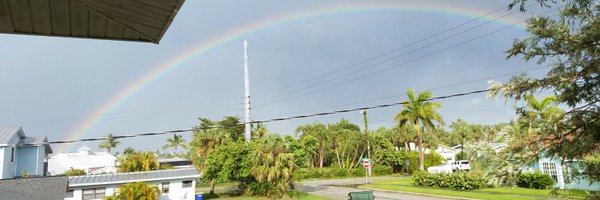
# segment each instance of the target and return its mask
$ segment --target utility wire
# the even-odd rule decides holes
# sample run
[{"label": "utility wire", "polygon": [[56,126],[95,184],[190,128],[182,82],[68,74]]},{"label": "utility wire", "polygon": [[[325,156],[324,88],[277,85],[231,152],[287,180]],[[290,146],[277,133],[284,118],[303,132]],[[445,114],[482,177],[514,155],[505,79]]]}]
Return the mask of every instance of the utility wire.
[{"label": "utility wire", "polygon": [[[292,116],[288,117],[274,118],[270,119],[253,121],[245,123],[241,123],[230,125],[225,125],[211,126],[191,128],[171,130],[158,132],[151,132],[135,134],[125,135],[114,135],[113,138],[118,139],[161,135],[176,133],[189,132],[196,130],[203,130],[220,128],[224,128],[236,126],[243,126],[246,124],[256,124],[290,120],[295,119],[299,119],[320,116],[332,115],[334,114],[352,112],[368,109],[372,109],[389,107],[396,106],[404,104],[408,104],[410,102],[405,101],[399,102],[386,104],[382,104],[371,106],[362,107],[346,109],[303,115]],[[430,101],[439,100],[481,93],[489,91],[491,89],[486,89],[484,90],[479,90],[442,96],[434,97],[424,100],[425,101]],[[93,141],[106,140],[108,137],[99,137],[95,138],[89,138],[74,140],[61,140],[46,142],[49,144],[60,144]]]},{"label": "utility wire", "polygon": [[[278,103],[289,100],[294,99],[312,94],[328,89],[345,84],[366,78],[385,71],[389,70],[411,63],[422,59],[430,56],[438,54],[447,50],[455,48],[478,39],[480,39],[501,31],[505,30],[518,24],[525,22],[526,20],[521,21],[521,22],[509,25],[504,27],[487,33],[455,44],[450,46],[416,58],[395,65],[376,71],[367,74],[359,77],[342,82],[328,86],[323,88],[298,95],[262,104],[262,106],[260,103],[258,107],[263,106],[270,105]],[[546,14],[556,10],[557,9],[553,9],[542,14]]]},{"label": "utility wire", "polygon": [[[343,78],[356,73],[378,66],[385,63],[407,55],[412,54],[425,49],[434,45],[441,43],[470,31],[474,30],[488,24],[505,17],[514,14],[520,11],[513,11],[489,21],[479,24],[470,28],[454,34],[445,37],[412,50],[403,53],[377,62],[369,65],[365,67],[342,74],[338,76],[315,83],[311,84],[307,86],[295,89],[288,92],[276,95],[269,97],[255,99],[255,101],[262,101],[266,99],[278,97],[283,96],[303,90],[324,84],[338,79]],[[425,39],[414,42],[409,45],[399,48],[398,50],[402,49],[405,47],[411,46],[425,40],[430,38]],[[359,64],[363,64],[367,62],[362,62]],[[333,73],[341,72],[342,71],[337,71]],[[353,67],[359,65],[352,65]],[[370,61],[375,59],[369,59]],[[481,16],[483,17],[487,15]]]},{"label": "utility wire", "polygon": [[[338,70],[328,73],[306,80],[296,82],[279,88],[268,90],[263,92],[259,92],[253,96],[258,96],[268,94],[277,91],[282,90],[316,80],[335,74],[347,69],[351,69],[375,60],[392,54],[396,52],[414,45],[428,40],[466,25],[479,20],[483,18],[506,9],[509,7],[505,6],[488,13],[455,26],[446,29],[433,34],[427,36],[419,40],[415,41],[379,55],[372,57],[351,65],[343,68],[342,70]],[[497,18],[491,21],[499,19]]]}]

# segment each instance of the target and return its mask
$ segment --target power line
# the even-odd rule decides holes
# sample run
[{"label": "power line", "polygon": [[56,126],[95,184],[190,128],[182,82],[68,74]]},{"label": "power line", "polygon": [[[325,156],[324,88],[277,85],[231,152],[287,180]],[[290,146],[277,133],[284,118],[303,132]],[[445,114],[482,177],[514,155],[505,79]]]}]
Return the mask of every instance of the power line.
[{"label": "power line", "polygon": [[[437,87],[420,90],[416,91],[432,91],[447,88],[470,84],[482,81],[487,81],[491,79],[499,78],[513,75],[525,72],[528,72],[548,68],[552,66],[544,66],[542,67],[528,68],[523,70],[515,71],[511,72],[487,77],[473,80],[465,81]],[[364,103],[394,98],[400,97],[406,94],[396,94],[398,95],[384,96],[386,97],[373,98],[356,102],[343,104],[341,105],[330,106],[313,109],[302,111],[296,112],[280,113],[275,115],[290,114],[296,114],[301,113],[307,111],[315,111],[330,108],[338,108],[346,106]]]},{"label": "power line", "polygon": [[[274,122],[281,121],[285,121],[295,119],[299,119],[320,116],[332,115],[334,114],[352,112],[368,109],[372,109],[390,107],[410,103],[406,101],[402,101],[404,102],[399,102],[386,104],[382,104],[371,106],[338,110],[327,112],[315,113],[311,114],[277,118],[263,120],[259,120],[248,122],[248,124],[254,124]],[[224,128],[236,126],[244,126],[246,123],[240,123],[236,124],[223,126],[222,125],[216,126],[209,126],[197,128],[192,128],[180,129],[157,132],[151,132],[135,134],[125,135],[114,135],[113,138],[118,139],[138,137],[162,135],[175,133],[190,132],[196,130],[203,130],[219,128]],[[481,93],[489,91],[489,88],[484,90],[478,90],[474,91],[442,96],[434,97],[424,100],[425,101],[430,101],[439,100]],[[47,144],[60,144],[93,141],[106,140],[108,137],[98,137],[96,138],[89,138],[74,140],[63,140],[51,141]]]},{"label": "power line", "polygon": [[[342,82],[335,84],[319,89],[298,95],[262,104],[263,106],[270,105],[297,98],[305,96],[338,86],[348,83],[363,79],[385,71],[389,70],[411,63],[433,55],[438,54],[447,50],[455,48],[478,39],[480,39],[501,31],[505,30],[518,24],[525,22],[526,20],[521,21],[521,22],[509,25],[504,27],[487,33],[455,44],[450,46],[419,57],[385,68],[377,71],[372,72],[362,76]],[[553,9],[542,14],[545,14],[549,13],[557,9]],[[260,103],[259,106],[260,108]]]},{"label": "power line", "polygon": [[[513,11],[489,21],[485,22],[469,28],[460,32],[453,34],[419,47],[403,53],[377,62],[355,70],[342,74],[338,76],[315,83],[311,84],[307,86],[295,89],[288,92],[268,97],[255,99],[255,101],[262,101],[266,99],[278,97],[283,96],[303,90],[324,84],[357,73],[377,66],[382,64],[396,59],[422,50],[432,46],[443,42],[473,30],[515,13],[520,11]],[[380,58],[384,56],[413,45],[434,37],[427,37],[427,38],[417,41],[387,53],[381,56],[377,56],[376,58]],[[348,69],[367,63],[369,61],[375,60],[375,58],[372,58],[354,65],[348,68],[328,74],[328,75],[337,73],[342,71]],[[436,36],[446,32],[443,31],[434,35]],[[483,15],[479,18],[489,15],[490,14]],[[471,22],[471,21],[463,23],[463,25]],[[493,12],[500,11],[498,10]]]},{"label": "power line", "polygon": [[[451,31],[468,24],[479,20],[483,18],[508,8],[508,6],[503,6],[505,7],[500,8],[468,21],[427,36],[421,39],[391,50],[384,53],[364,60],[354,64],[348,66],[343,68],[342,70],[338,70],[318,76],[310,79],[297,82],[278,88],[269,90],[255,94],[254,96],[264,95],[277,91],[282,90],[309,82],[320,79],[327,76],[332,75],[347,69],[351,69],[367,63],[374,60],[381,58],[406,48],[414,45],[428,40],[436,37],[443,34]],[[499,19],[497,18],[491,21]]]}]

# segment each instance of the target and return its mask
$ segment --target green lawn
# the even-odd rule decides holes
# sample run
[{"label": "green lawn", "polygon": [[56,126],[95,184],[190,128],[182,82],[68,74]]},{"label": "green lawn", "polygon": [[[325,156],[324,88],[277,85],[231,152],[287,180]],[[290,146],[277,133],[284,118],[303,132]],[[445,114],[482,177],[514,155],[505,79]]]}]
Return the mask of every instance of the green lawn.
[{"label": "green lawn", "polygon": [[[269,200],[269,198],[265,197],[247,197],[241,196],[235,197],[231,197],[224,195],[220,196],[222,197],[209,197],[204,199],[224,200]],[[302,193],[298,199],[301,200],[331,200],[331,199],[324,197],[310,194],[304,193]]]},{"label": "green lawn", "polygon": [[[378,181],[372,184],[359,186],[359,188],[370,188],[417,193],[437,195],[447,196],[468,198],[490,200],[514,199],[519,200],[542,199],[549,199],[548,195],[551,190],[541,190],[522,188],[504,188],[506,187],[498,188],[491,188],[469,191],[459,191],[446,189],[418,187],[412,185],[412,180],[409,178],[398,178],[396,179],[389,179]],[[580,196],[575,198],[581,198]]]}]

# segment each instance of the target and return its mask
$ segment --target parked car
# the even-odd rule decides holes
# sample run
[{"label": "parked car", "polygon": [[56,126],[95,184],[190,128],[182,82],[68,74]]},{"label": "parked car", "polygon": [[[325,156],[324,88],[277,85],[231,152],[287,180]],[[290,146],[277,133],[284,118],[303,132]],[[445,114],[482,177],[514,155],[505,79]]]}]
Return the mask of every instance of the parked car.
[{"label": "parked car", "polygon": [[470,169],[470,165],[468,160],[458,160],[460,161],[455,161],[451,163],[451,169],[453,172],[458,171],[469,171]]},{"label": "parked car", "polygon": [[451,173],[453,172],[452,167],[449,163],[443,163],[445,164],[434,166],[428,167],[427,170],[430,173]]}]

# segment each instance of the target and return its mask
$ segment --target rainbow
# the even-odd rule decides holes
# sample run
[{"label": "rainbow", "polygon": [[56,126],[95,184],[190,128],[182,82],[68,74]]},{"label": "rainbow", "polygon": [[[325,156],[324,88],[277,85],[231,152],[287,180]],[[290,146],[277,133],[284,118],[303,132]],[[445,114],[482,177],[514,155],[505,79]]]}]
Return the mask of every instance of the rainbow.
[{"label": "rainbow", "polygon": [[[418,1],[412,2],[398,1],[394,2],[376,3],[369,1],[363,1],[365,2],[336,4],[300,10],[296,12],[288,13],[249,23],[214,37],[200,41],[189,48],[166,61],[155,66],[149,71],[131,82],[103,103],[88,116],[89,123],[84,123],[70,131],[66,136],[65,140],[75,140],[81,138],[101,120],[106,116],[141,90],[147,85],[183,65],[188,61],[197,57],[208,51],[240,39],[257,32],[291,23],[325,16],[361,13],[384,12],[420,12],[459,16],[471,18],[476,18],[485,15],[491,11],[480,8],[457,5],[445,2],[441,3],[422,2]],[[512,16],[504,17],[496,20],[499,16],[489,15],[480,20],[494,20],[493,23],[510,25],[515,24],[516,29],[525,30],[524,24],[518,24],[524,19]]]}]

